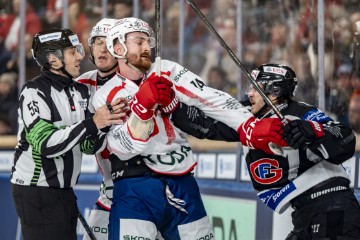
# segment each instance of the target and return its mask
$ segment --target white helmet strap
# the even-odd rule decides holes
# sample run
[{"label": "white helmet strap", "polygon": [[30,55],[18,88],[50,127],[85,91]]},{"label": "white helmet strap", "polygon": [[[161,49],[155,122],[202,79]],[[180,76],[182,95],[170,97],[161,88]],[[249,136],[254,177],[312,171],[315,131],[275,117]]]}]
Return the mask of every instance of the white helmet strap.
[{"label": "white helmet strap", "polygon": [[126,57],[126,55],[128,51],[127,46],[126,48],[125,43],[121,42],[119,38],[119,43],[123,46],[125,50],[123,54],[122,55],[122,56],[119,55],[115,53],[115,50],[114,52],[114,56],[120,59],[123,59],[125,64],[126,64],[131,68],[136,71],[142,73],[142,71],[133,65],[134,64],[129,63]]}]

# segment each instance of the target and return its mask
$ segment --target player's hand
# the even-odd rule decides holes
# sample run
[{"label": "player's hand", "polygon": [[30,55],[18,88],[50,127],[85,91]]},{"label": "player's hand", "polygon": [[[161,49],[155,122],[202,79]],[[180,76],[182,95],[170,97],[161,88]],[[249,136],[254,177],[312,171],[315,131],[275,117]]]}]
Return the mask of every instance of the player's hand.
[{"label": "player's hand", "polygon": [[161,76],[157,76],[154,72],[141,84],[139,91],[135,94],[132,102],[130,106],[133,113],[137,115],[141,120],[145,121],[150,119],[154,115],[154,111],[158,104],[162,106],[171,102],[172,86],[172,82]]},{"label": "player's hand", "polygon": [[110,126],[116,124],[120,124],[123,122],[123,118],[126,117],[128,102],[125,98],[119,98],[112,102],[113,103],[108,103],[98,109],[95,113],[93,117],[94,122],[96,125],[98,129],[102,129],[108,126]]},{"label": "player's hand", "polygon": [[293,120],[286,124],[284,128],[284,132],[283,134],[284,138],[289,145],[291,147],[294,149],[310,147],[315,146],[318,142],[324,135],[323,127],[320,123],[312,121],[301,120],[297,119],[298,120]]},{"label": "player's hand", "polygon": [[274,144],[280,147],[284,147],[288,146],[287,142],[283,138],[282,133],[283,135],[283,124],[280,119],[276,118],[272,118],[258,119],[254,117],[251,117],[239,127],[238,131],[240,138],[241,143],[245,146],[247,146],[253,149],[258,149],[270,154],[277,154],[269,146],[269,144]]},{"label": "player's hand", "polygon": [[159,84],[156,85],[158,89],[162,93],[164,97],[158,102],[160,106],[159,107],[159,108],[163,113],[170,114],[175,111],[175,109],[179,106],[180,102],[179,98],[173,88],[173,84],[171,79],[169,78],[170,74],[169,70],[166,72],[161,72],[161,76],[154,76],[154,78],[159,78]]}]

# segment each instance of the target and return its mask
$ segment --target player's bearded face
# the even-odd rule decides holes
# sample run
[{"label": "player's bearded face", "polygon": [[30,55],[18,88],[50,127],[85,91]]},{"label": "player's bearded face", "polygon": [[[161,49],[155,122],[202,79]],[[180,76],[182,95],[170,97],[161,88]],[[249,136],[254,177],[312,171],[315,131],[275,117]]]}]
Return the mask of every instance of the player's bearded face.
[{"label": "player's bearded face", "polygon": [[126,55],[127,61],[136,67],[140,70],[140,71],[145,72],[151,67],[151,47],[152,45],[150,39],[147,35],[146,33],[138,32],[131,32],[133,33],[129,33],[126,37],[126,41],[125,41],[128,51]]},{"label": "player's bearded face", "polygon": [[152,63],[151,60],[151,55],[150,51],[146,51],[139,53],[134,53],[129,50],[126,57],[127,57],[128,62],[130,63],[140,70],[140,71],[145,72],[150,69]]}]

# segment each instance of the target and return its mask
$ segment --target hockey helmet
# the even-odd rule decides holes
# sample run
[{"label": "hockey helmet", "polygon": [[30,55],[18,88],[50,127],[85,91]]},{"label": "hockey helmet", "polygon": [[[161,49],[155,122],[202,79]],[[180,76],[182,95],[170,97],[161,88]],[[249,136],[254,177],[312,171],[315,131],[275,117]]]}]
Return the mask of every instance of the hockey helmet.
[{"label": "hockey helmet", "polygon": [[93,44],[96,37],[106,37],[108,32],[113,24],[117,21],[115,20],[117,19],[103,18],[92,28],[92,30],[88,39],[88,44],[90,48],[92,44]]},{"label": "hockey helmet", "polygon": [[[143,32],[147,34],[149,38],[149,43],[151,48],[155,48],[155,44],[154,33],[150,26],[144,21],[140,19],[134,17],[130,17],[128,18],[124,18],[116,21],[109,31],[109,32],[107,36],[107,48],[108,50],[114,57],[121,58],[125,59],[126,54],[128,50],[125,44],[126,36],[126,34],[134,32]],[[124,47],[125,51],[123,55],[124,56],[117,55],[114,50],[114,44],[116,39],[118,39],[121,45]]]},{"label": "hockey helmet", "polygon": [[264,64],[252,71],[251,75],[257,82],[262,84],[263,88],[265,94],[269,94],[273,95],[277,97],[290,98],[294,96],[296,92],[297,86],[297,80],[295,72],[288,66],[280,64]]},{"label": "hockey helmet", "polygon": [[65,48],[76,47],[77,51],[84,56],[85,55],[83,47],[78,38],[78,36],[69,29],[63,28],[53,28],[55,29],[45,30],[36,34],[33,40],[32,45],[32,54],[34,59],[35,59],[39,66],[46,68],[50,68],[50,64],[48,60],[48,55],[51,53],[55,54],[61,61],[64,61],[64,56],[63,52]]}]

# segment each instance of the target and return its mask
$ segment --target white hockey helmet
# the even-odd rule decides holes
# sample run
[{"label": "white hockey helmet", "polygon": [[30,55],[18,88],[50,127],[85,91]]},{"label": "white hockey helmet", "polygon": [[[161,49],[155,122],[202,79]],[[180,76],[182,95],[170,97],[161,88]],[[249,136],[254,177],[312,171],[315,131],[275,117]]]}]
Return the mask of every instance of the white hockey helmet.
[{"label": "white hockey helmet", "polygon": [[95,38],[96,37],[106,37],[108,32],[113,24],[116,22],[116,19],[107,18],[103,18],[93,27],[89,37],[88,40],[88,44],[90,48],[93,43]]},{"label": "white hockey helmet", "polygon": [[[125,18],[117,20],[112,26],[108,33],[106,41],[108,51],[115,57],[119,58],[126,59],[126,54],[128,50],[125,44],[126,36],[126,34],[133,32],[142,32],[146,33],[149,37],[151,42],[150,46],[153,48],[155,45],[154,33],[150,26],[144,21],[140,19],[133,17],[128,17],[130,18]],[[120,43],[124,47],[125,51],[123,55],[124,56],[117,55],[114,50],[114,44],[116,39],[118,39]]]}]

